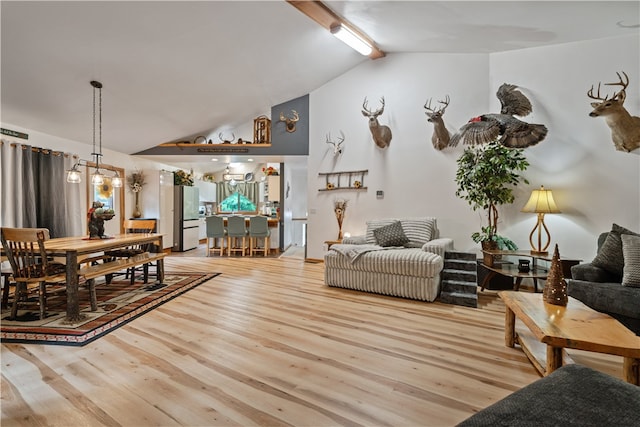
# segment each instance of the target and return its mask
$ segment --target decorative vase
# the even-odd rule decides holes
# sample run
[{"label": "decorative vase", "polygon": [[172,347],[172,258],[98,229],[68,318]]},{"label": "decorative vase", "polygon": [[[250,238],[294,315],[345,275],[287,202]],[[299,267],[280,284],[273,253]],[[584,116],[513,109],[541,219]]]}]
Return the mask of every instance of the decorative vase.
[{"label": "decorative vase", "polygon": [[139,201],[139,192],[136,192],[135,195],[135,207],[133,212],[132,215],[133,218],[140,218],[142,215],[140,208]]}]

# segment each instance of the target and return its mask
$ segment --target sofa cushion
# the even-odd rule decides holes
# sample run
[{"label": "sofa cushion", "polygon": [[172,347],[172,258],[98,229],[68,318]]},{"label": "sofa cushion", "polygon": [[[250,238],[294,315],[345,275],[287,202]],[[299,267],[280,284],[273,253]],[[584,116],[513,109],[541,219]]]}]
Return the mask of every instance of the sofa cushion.
[{"label": "sofa cushion", "polygon": [[346,256],[335,250],[335,244],[330,251],[324,256],[325,268],[335,268],[345,270],[352,270],[375,273],[396,274],[396,275],[422,277],[434,277],[438,275],[442,269],[444,262],[442,257],[434,253],[424,251],[420,249],[390,248],[364,253],[358,258],[357,262],[353,262]]},{"label": "sofa cushion", "polygon": [[402,246],[410,241],[403,231],[403,227],[399,221],[396,221],[388,225],[374,229],[373,232],[376,240],[376,244],[383,247],[396,246]]},{"label": "sofa cushion", "polygon": [[638,288],[623,286],[619,283],[600,283],[571,279],[567,281],[567,289],[568,295],[580,301],[594,310],[606,313],[611,315],[616,314],[638,319],[640,319],[640,291]]},{"label": "sofa cushion", "polygon": [[501,426],[635,426],[640,416],[640,393],[637,386],[625,382],[619,379],[579,364],[569,364],[556,370],[547,376],[530,384],[468,418],[459,424],[458,427]]},{"label": "sofa cushion", "polygon": [[638,236],[640,235],[616,224],[613,224],[612,229],[607,236],[602,246],[598,252],[592,263],[594,265],[615,274],[620,277],[623,275],[624,259],[622,248],[622,241],[620,236],[623,234],[628,234]]},{"label": "sofa cushion", "polygon": [[622,284],[623,286],[640,287],[640,236],[636,236],[627,234],[622,234],[621,236],[624,261]]},{"label": "sofa cushion", "polygon": [[421,218],[381,219],[368,221],[365,237],[368,244],[377,244],[373,231],[378,228],[391,224],[396,221],[400,221],[405,234],[408,238],[410,243],[414,243],[416,248],[436,237],[437,229],[436,219],[432,217],[423,217]]}]

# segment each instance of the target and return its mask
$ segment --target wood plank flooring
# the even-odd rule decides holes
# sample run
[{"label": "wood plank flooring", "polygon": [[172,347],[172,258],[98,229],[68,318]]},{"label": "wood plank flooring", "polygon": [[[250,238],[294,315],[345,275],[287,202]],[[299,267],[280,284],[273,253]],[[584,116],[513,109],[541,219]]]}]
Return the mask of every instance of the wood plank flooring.
[{"label": "wood plank flooring", "polygon": [[[323,283],[323,264],[313,264],[290,258],[234,257],[170,257],[165,258],[166,270],[219,272],[223,274],[84,347],[2,344],[1,349],[1,426],[452,426],[488,405],[540,378],[521,350],[504,346],[504,306],[493,291],[481,293],[478,309],[434,303],[426,303],[326,287]],[[620,359],[584,353],[573,359],[621,376]]]}]

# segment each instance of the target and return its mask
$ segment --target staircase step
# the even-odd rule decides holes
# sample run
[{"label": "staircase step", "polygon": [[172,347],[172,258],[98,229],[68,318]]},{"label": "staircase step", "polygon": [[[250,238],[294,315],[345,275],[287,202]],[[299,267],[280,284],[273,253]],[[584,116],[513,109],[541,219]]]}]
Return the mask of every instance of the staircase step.
[{"label": "staircase step", "polygon": [[477,295],[475,294],[472,295],[468,294],[452,292],[453,293],[445,292],[440,293],[440,302],[444,303],[464,306],[468,307],[477,308]]},{"label": "staircase step", "polygon": [[471,282],[476,285],[477,279],[476,271],[457,270],[445,269],[441,271],[441,278],[444,280],[454,280],[466,282]]},{"label": "staircase step", "polygon": [[476,253],[467,252],[455,251],[449,251],[445,252],[445,259],[459,259],[466,260],[475,261],[477,257]]},{"label": "staircase step", "polygon": [[477,294],[477,284],[474,282],[470,282],[450,280],[442,280],[441,284],[441,288],[443,292],[454,292],[465,293],[471,295]]},{"label": "staircase step", "polygon": [[475,272],[477,268],[477,264],[476,260],[450,259],[444,259],[444,269],[464,270],[471,271]]}]

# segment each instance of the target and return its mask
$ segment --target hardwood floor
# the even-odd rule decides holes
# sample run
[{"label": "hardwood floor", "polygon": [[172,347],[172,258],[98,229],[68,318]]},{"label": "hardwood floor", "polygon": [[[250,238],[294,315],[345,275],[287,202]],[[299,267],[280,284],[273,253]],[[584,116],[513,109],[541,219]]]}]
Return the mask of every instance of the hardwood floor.
[{"label": "hardwood floor", "polygon": [[[323,264],[313,264],[290,258],[234,257],[166,257],[166,271],[208,271],[222,274],[84,347],[1,344],[1,426],[193,426],[236,425],[295,426],[451,426],[540,377],[521,351],[504,346],[504,306],[491,290],[481,294],[478,309],[435,303],[426,303],[326,287],[323,283]],[[573,358],[620,376],[621,361],[617,358],[586,354]]]}]

